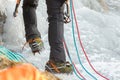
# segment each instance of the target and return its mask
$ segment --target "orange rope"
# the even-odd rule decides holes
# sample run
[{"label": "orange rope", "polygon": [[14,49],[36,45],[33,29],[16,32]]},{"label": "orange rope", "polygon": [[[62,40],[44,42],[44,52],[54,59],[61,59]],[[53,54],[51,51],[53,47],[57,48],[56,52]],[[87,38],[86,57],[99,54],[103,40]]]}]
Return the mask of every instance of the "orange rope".
[{"label": "orange rope", "polygon": [[51,62],[50,61],[50,65],[54,68],[56,72],[60,73],[60,72],[56,66],[57,65],[55,65]]},{"label": "orange rope", "polygon": [[25,46],[29,43],[31,43],[35,41],[36,40],[37,41],[41,41],[41,39],[39,38],[34,38],[36,39],[31,39],[29,40],[23,45],[22,50],[23,50]]}]

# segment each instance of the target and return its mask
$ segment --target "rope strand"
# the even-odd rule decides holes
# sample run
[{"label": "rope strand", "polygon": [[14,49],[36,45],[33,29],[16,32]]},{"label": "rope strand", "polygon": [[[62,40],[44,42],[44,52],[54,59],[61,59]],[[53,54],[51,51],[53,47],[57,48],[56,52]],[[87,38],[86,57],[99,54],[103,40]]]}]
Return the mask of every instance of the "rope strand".
[{"label": "rope strand", "polygon": [[80,37],[80,33],[77,20],[76,17],[74,6],[73,0],[72,2],[72,6],[73,4],[72,8],[74,16],[74,18],[76,25],[78,36],[80,44],[80,45],[85,56],[90,66],[96,73],[97,74],[107,80],[109,80],[109,79],[102,75],[98,72],[97,72],[93,66],[92,65],[90,61],[84,48]]},{"label": "rope strand", "polygon": [[72,24],[72,32],[74,43],[74,47],[75,45],[76,52],[79,62],[81,66],[89,76],[90,76],[95,80],[97,80],[97,78],[90,73],[84,66],[82,63],[78,50],[78,48],[76,42],[74,29],[74,25],[73,18],[74,20],[73,16],[72,7],[73,5],[72,0],[70,0],[70,6],[71,12]]},{"label": "rope strand", "polygon": [[[86,78],[79,71],[77,68],[71,57],[66,43],[64,39],[63,41],[65,48],[66,51],[71,63],[72,63],[73,70],[76,76],[81,80],[86,80]],[[78,77],[81,76],[82,78]],[[78,73],[79,75],[76,74]],[[76,73],[77,70],[77,73]],[[83,79],[82,79],[83,78]]]}]

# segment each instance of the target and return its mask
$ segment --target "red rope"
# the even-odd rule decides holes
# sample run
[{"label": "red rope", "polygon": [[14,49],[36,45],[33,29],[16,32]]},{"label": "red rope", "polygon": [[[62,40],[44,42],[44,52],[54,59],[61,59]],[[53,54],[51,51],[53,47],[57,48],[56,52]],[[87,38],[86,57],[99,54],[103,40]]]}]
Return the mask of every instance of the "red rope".
[{"label": "red rope", "polygon": [[86,79],[79,71],[76,66],[74,62],[72,62],[74,66],[74,67],[79,75],[84,79],[82,80],[86,80]]},{"label": "red rope", "polygon": [[73,12],[76,25],[78,36],[80,44],[80,45],[85,56],[90,66],[96,73],[97,74],[107,80],[110,80],[108,78],[102,75],[98,72],[97,72],[93,66],[92,65],[90,61],[84,48],[80,37],[80,32],[79,31],[78,24],[75,11],[74,6],[73,0],[72,1],[72,6],[73,4],[72,8]]},{"label": "red rope", "polygon": [[[84,79],[82,80],[86,80],[86,79],[79,71],[76,66],[74,62],[72,60],[72,63],[75,69],[79,75],[80,76]],[[64,46],[68,56],[70,57],[68,49],[65,41],[63,39]]]}]

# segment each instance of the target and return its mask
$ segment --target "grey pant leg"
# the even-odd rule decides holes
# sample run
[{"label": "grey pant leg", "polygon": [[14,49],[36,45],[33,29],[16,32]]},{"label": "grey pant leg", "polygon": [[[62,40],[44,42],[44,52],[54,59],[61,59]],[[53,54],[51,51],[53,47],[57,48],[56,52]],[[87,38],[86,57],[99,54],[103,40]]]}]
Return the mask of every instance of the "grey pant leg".
[{"label": "grey pant leg", "polygon": [[25,26],[26,38],[27,42],[29,39],[32,39],[36,37],[41,37],[39,32],[37,28],[37,21],[36,12],[36,8],[38,4],[38,0],[24,0],[23,3],[23,17]]},{"label": "grey pant leg", "polygon": [[63,14],[64,8],[63,4],[65,0],[46,0],[47,8],[48,17],[49,25],[49,32],[48,34],[50,35],[48,35],[50,47],[51,49],[50,56],[50,60],[53,60],[59,62],[64,62],[66,61],[65,50],[64,52],[63,41],[64,31],[63,27],[64,25],[63,18],[64,20],[63,16],[64,16]]}]

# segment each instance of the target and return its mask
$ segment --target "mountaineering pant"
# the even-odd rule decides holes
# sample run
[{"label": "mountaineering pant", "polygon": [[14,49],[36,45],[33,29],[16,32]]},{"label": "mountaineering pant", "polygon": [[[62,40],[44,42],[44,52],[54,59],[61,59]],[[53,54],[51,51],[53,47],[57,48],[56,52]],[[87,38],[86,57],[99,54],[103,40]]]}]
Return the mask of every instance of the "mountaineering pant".
[{"label": "mountaineering pant", "polygon": [[[63,19],[64,15],[63,13],[64,11],[64,4],[65,0],[46,0],[47,8],[48,17],[49,27],[48,36],[50,48],[50,60],[51,60],[59,62],[64,62],[66,61],[65,57],[65,53],[63,45],[63,40],[64,28],[63,30],[64,22],[64,17]],[[23,17],[25,25],[26,39],[26,40],[30,40],[29,39],[37,37],[41,37],[41,36],[37,28],[37,24],[36,11],[35,13],[36,9],[36,8],[38,4],[38,0],[24,0],[23,3]]]},{"label": "mountaineering pant", "polygon": [[64,25],[64,4],[65,0],[46,0],[47,7],[48,19],[49,23],[49,27],[48,31],[49,29],[48,37],[51,50],[49,51],[51,51],[50,54],[50,60],[52,60],[60,62],[64,62],[66,61],[65,57],[65,53],[63,45],[63,39],[64,33],[63,35],[64,31],[63,27]]},{"label": "mountaineering pant", "polygon": [[37,23],[36,10],[38,3],[39,0],[23,0],[23,16],[25,28],[26,40],[29,41],[27,40],[32,39],[37,37],[41,37],[40,33],[39,32],[37,27]]}]

